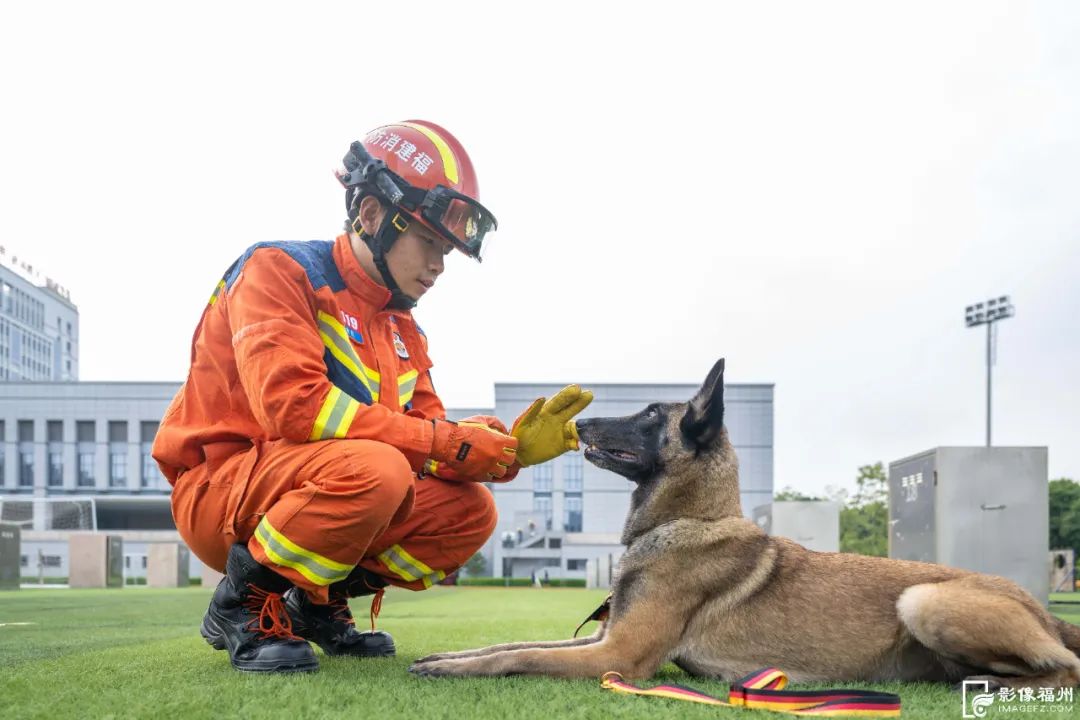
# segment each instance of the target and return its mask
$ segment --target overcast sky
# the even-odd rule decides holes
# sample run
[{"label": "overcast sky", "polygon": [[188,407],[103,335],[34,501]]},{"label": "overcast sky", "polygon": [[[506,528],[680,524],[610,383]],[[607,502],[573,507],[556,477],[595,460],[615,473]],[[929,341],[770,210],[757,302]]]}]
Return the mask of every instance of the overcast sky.
[{"label": "overcast sky", "polygon": [[794,3],[363,3],[6,3],[0,11],[0,241],[70,288],[81,317],[81,380],[183,380],[193,326],[223,271],[251,242],[334,237],[342,220],[342,193],[332,174],[351,141],[384,122],[425,117],[447,127],[466,145],[480,176],[483,201],[501,221],[488,259],[479,267],[458,256],[415,313],[431,339],[435,380],[448,406],[491,405],[494,381],[700,382],[718,356],[726,356],[729,382],[775,382],[775,484],[810,491],[851,483],[858,465],[895,459],[938,445],[981,445],[985,419],[984,333],[963,327],[965,304],[1010,293],[1018,314],[1000,325],[994,396],[994,444],[1049,446],[1050,476],[1080,477],[1080,5],[1068,2]]}]

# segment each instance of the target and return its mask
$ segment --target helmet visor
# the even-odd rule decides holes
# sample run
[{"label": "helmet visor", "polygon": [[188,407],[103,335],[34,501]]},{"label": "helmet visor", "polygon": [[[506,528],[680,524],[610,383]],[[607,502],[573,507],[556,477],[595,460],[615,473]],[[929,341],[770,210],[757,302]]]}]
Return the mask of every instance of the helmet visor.
[{"label": "helmet visor", "polygon": [[497,221],[489,211],[473,199],[442,186],[438,186],[433,190],[429,191],[421,207],[421,214],[423,218],[468,256],[481,261],[486,234],[497,229]]}]

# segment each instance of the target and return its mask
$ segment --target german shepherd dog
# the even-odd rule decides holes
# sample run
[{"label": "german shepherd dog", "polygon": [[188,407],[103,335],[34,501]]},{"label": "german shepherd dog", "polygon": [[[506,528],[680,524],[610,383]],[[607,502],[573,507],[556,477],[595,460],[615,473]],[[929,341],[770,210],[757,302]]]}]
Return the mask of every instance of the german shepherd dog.
[{"label": "german shepherd dog", "polygon": [[768,535],[741,514],[737,460],[724,425],[723,359],[719,360],[692,401],[682,404],[653,404],[629,417],[583,419],[576,424],[588,461],[619,474],[636,484],[621,541],[628,547],[617,568],[608,618],[591,637],[571,640],[504,644],[477,650],[430,655],[415,662],[409,671],[424,676],[502,676],[518,674],[598,678],[610,670],[629,678],[649,678],[667,660],[691,674],[733,681],[763,667],[778,667],[794,682],[987,680],[991,687],[1072,687],[1080,683],[1080,628],[1054,618],[1024,589],[1006,579],[937,565],[840,553],[812,552],[789,540]]}]

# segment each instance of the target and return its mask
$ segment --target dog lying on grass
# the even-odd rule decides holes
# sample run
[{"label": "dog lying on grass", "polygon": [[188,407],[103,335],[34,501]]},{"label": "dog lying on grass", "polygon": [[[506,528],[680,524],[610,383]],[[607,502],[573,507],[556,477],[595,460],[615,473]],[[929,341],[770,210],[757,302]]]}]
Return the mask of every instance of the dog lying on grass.
[{"label": "dog lying on grass", "polygon": [[1080,684],[1080,629],[1051,616],[1026,590],[1003,578],[931,564],[838,553],[812,552],[789,540],[769,536],[741,514],[737,459],[724,427],[724,359],[719,360],[692,401],[680,404],[653,404],[631,417],[583,419],[576,424],[588,461],[637,483],[621,540],[628,549],[619,561],[608,618],[592,637],[562,641],[511,643],[475,650],[431,655],[414,662],[409,671],[423,676],[500,676],[520,674],[595,678],[614,670],[628,678],[649,678],[667,660],[694,675],[734,681],[764,666],[779,667],[794,682],[987,680],[991,687],[1071,687]]}]

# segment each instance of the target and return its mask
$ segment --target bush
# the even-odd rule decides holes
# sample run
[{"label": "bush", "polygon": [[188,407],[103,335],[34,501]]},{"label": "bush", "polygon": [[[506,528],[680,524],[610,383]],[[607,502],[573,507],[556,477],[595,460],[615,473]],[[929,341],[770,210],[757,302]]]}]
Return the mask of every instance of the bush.
[{"label": "bush", "polygon": [[[512,578],[508,579],[499,577],[466,577],[458,579],[458,586],[474,586],[503,587],[508,585],[512,587],[527,587],[533,584],[529,578]],[[552,587],[585,587],[585,578],[550,578],[546,585]]]},{"label": "bush", "polygon": [[463,586],[493,586],[502,587],[508,585],[512,587],[526,587],[532,584],[529,578],[516,578],[488,577],[467,577],[458,579],[458,585]]}]

